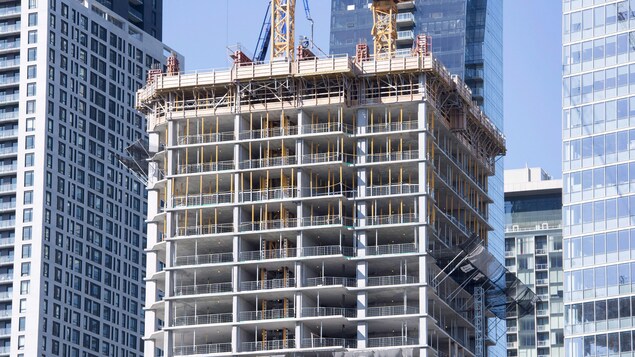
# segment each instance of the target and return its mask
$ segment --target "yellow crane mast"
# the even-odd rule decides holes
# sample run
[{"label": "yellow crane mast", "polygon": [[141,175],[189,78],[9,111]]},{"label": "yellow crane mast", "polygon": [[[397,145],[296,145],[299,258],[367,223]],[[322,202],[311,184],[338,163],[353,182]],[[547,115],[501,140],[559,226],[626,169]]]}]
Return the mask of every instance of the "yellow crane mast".
[{"label": "yellow crane mast", "polygon": [[272,22],[271,44],[272,42],[271,61],[283,59],[294,60],[294,54],[295,20],[295,10],[296,0],[272,0]]},{"label": "yellow crane mast", "polygon": [[372,31],[374,46],[374,56],[378,59],[382,59],[392,57],[396,51],[397,29],[396,25],[398,9],[397,4],[405,0],[373,0],[371,7],[373,15],[373,26]]}]

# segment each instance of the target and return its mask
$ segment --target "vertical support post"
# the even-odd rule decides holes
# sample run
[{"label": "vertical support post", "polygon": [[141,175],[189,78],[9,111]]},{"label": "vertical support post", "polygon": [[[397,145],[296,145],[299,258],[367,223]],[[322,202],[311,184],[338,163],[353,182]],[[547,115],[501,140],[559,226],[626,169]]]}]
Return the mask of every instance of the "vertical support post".
[{"label": "vertical support post", "polygon": [[476,345],[475,348],[475,357],[485,357],[485,332],[484,328],[485,324],[484,317],[484,290],[481,285],[474,288],[474,296],[475,338]]}]

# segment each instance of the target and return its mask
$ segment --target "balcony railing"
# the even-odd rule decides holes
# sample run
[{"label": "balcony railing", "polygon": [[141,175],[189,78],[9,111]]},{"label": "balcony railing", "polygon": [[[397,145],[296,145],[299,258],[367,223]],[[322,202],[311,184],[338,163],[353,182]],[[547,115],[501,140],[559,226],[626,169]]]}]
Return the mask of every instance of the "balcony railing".
[{"label": "balcony railing", "polygon": [[316,337],[314,338],[306,338],[302,339],[301,344],[301,348],[315,348],[332,347],[353,348],[357,348],[357,340],[353,339],[335,338],[324,338]]},{"label": "balcony railing", "polygon": [[341,285],[347,287],[356,287],[356,279],[347,277],[330,277],[324,276],[326,277],[321,277],[307,278],[304,282],[304,287],[332,286]]},{"label": "balcony railing", "polygon": [[17,164],[13,164],[11,165],[0,165],[0,172],[4,173],[5,172],[9,172],[16,171],[17,169]]},{"label": "balcony railing", "polygon": [[218,253],[214,254],[208,254],[185,256],[179,256],[175,257],[175,266],[193,265],[208,264],[215,264],[231,262],[233,261],[233,253]]},{"label": "balcony railing", "polygon": [[[0,50],[13,49],[19,48],[20,46],[20,41],[18,40],[14,40],[12,41],[0,42]],[[0,84],[2,84],[1,82],[0,80]]]},{"label": "balcony railing", "polygon": [[243,262],[246,261],[254,261],[272,259],[282,259],[297,256],[297,252],[295,248],[288,248],[284,249],[275,249],[255,251],[240,252],[239,257],[239,261]]},{"label": "balcony railing", "polygon": [[291,288],[295,287],[295,278],[289,278],[287,279],[274,279],[258,281],[252,281],[242,282],[240,286],[242,291],[268,290],[275,289]]},{"label": "balcony railing", "polygon": [[20,28],[21,24],[19,23],[15,23],[17,24],[5,25],[0,25],[0,33],[15,32],[20,31]]},{"label": "balcony railing", "polygon": [[414,284],[418,283],[418,278],[413,276],[401,275],[394,276],[389,276],[367,277],[367,286],[382,286],[393,285],[410,284]]},{"label": "balcony railing", "polygon": [[[0,281],[5,282],[5,281],[9,281],[13,280],[13,274],[0,274]],[[12,259],[2,262],[11,262],[13,261],[13,257],[9,257]]]},{"label": "balcony railing", "polygon": [[0,238],[0,246],[9,245],[13,245],[15,243],[15,239],[12,237],[8,238]]},{"label": "balcony railing", "polygon": [[414,306],[407,306],[400,305],[396,306],[392,306],[370,307],[366,308],[366,317],[390,316],[394,315],[419,314],[419,308]]},{"label": "balcony railing", "polygon": [[240,162],[240,169],[254,169],[275,167],[288,166],[297,164],[297,160],[296,156],[286,156],[282,157],[277,157],[257,159],[247,160]]},{"label": "balcony railing", "polygon": [[300,249],[300,254],[302,257],[321,256],[338,255],[351,256],[355,255],[352,247],[348,247],[336,245],[331,245],[329,246],[322,246],[304,247]]},{"label": "balcony railing", "polygon": [[336,316],[342,316],[348,318],[355,318],[357,315],[357,310],[354,308],[349,308],[327,307],[306,307],[301,309],[301,317],[313,317]]},{"label": "balcony railing", "polygon": [[178,165],[177,170],[177,174],[189,174],[207,172],[214,172],[231,170],[235,169],[235,164],[233,160],[227,160],[211,163],[206,163],[188,164]]},{"label": "balcony railing", "polygon": [[250,140],[270,138],[285,136],[296,135],[298,134],[298,130],[297,126],[291,126],[287,127],[281,127],[261,129],[251,130],[246,130],[239,133],[239,140]]},{"label": "balcony railing", "polygon": [[0,138],[10,137],[15,136],[17,136],[18,132],[18,130],[16,129],[6,129],[4,130],[0,130]]},{"label": "balcony railing", "polygon": [[365,126],[361,126],[357,127],[357,133],[362,134],[381,133],[392,132],[408,130],[418,130],[418,121],[406,121],[404,122],[381,123]]},{"label": "balcony railing", "polygon": [[244,191],[239,193],[239,198],[240,202],[253,202],[271,200],[276,200],[292,198],[296,197],[297,193],[297,189],[293,187],[280,187],[282,188],[277,188],[258,190]]},{"label": "balcony railing", "polygon": [[301,134],[315,134],[335,132],[343,132],[347,134],[353,134],[353,126],[341,123],[334,122],[332,123],[326,123],[306,124],[301,126]]},{"label": "balcony railing", "polygon": [[413,345],[418,345],[418,338],[407,337],[403,336],[404,337],[388,337],[368,338],[368,348],[389,347],[398,346]]},{"label": "balcony railing", "polygon": [[418,251],[416,244],[412,243],[406,243],[402,244],[393,244],[374,246],[366,246],[366,255],[379,255],[396,254],[400,254],[413,253]]},{"label": "balcony railing", "polygon": [[219,223],[221,224],[202,225],[198,226],[182,227],[176,228],[176,236],[179,237],[190,236],[203,235],[216,234],[229,233],[234,232],[233,223]]},{"label": "balcony railing", "polygon": [[188,285],[176,286],[174,289],[174,295],[176,296],[191,295],[210,294],[230,292],[232,291],[232,282],[225,282],[223,283],[202,284]]},{"label": "balcony railing", "polygon": [[360,163],[362,162],[362,158],[366,157],[366,163],[370,163],[391,162],[405,160],[414,160],[419,159],[420,155],[418,150],[409,150],[411,151],[393,152],[381,153],[362,155],[358,156],[357,162]]},{"label": "balcony railing", "polygon": [[239,224],[239,230],[242,232],[246,232],[268,230],[281,229],[292,228],[296,228],[298,223],[297,219],[293,218],[281,220],[270,220],[253,222],[251,223],[247,222]]},{"label": "balcony railing", "polygon": [[406,214],[380,215],[366,217],[366,226],[383,225],[397,224],[412,223],[418,223],[419,219],[418,215],[414,213],[408,213]]},{"label": "balcony railing", "polygon": [[251,342],[243,342],[241,345],[241,351],[244,352],[265,351],[270,350],[275,350],[290,349],[295,348],[295,341],[292,336],[288,339],[284,340],[274,340]]},{"label": "balcony railing", "polygon": [[218,353],[228,353],[232,352],[232,347],[231,343],[219,343],[215,344],[208,344],[185,346],[180,346],[174,347],[173,352],[175,356],[201,355],[211,354]]},{"label": "balcony railing", "polygon": [[210,324],[231,323],[233,320],[233,313],[222,313],[220,314],[211,314],[191,316],[179,316],[174,318],[173,323],[174,326],[206,325]]},{"label": "balcony railing", "polygon": [[221,133],[202,134],[194,135],[184,135],[178,137],[178,145],[187,145],[208,143],[212,143],[228,141],[234,141],[234,132],[223,132]]},{"label": "balcony railing", "polygon": [[19,6],[11,6],[9,7],[1,8],[0,11],[0,16],[6,16],[20,14],[21,10],[21,7]]},{"label": "balcony railing", "polygon": [[0,202],[0,210],[11,210],[15,209],[16,205],[16,202]]},{"label": "balcony railing", "polygon": [[353,226],[354,222],[352,218],[340,216],[332,215],[330,216],[316,216],[306,217],[302,218],[302,226],[305,227],[323,226],[330,225],[338,225]]},{"label": "balcony railing", "polygon": [[14,227],[15,225],[15,220],[3,220],[5,221],[0,221],[0,228],[7,228]]},{"label": "balcony railing", "polygon": [[239,313],[239,321],[244,321],[267,320],[274,319],[295,318],[295,309],[291,308],[286,309],[277,309],[253,311],[245,311]]},{"label": "balcony railing", "polygon": [[353,163],[353,156],[348,154],[333,152],[335,153],[321,153],[307,154],[302,156],[302,164],[312,164],[329,163],[340,162]]},{"label": "balcony railing", "polygon": [[182,207],[201,206],[230,203],[233,202],[233,193],[229,192],[221,192],[214,194],[205,194],[197,195],[179,196],[173,197],[173,207],[176,208]]},{"label": "balcony railing", "polygon": [[411,194],[419,192],[419,184],[413,184],[401,183],[403,184],[383,185],[371,186],[366,188],[366,196],[383,196],[405,194]]}]

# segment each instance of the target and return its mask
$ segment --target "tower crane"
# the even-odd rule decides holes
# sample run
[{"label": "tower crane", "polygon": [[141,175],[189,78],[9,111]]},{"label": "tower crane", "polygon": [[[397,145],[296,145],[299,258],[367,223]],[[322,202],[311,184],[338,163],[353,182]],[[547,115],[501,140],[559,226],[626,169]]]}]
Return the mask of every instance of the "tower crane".
[{"label": "tower crane", "polygon": [[[296,0],[269,0],[267,8],[262,24],[256,48],[253,57],[254,61],[261,62],[265,60],[270,45],[272,45],[271,60],[277,60],[283,58],[292,60],[294,58],[295,18],[295,10]],[[313,47],[314,31],[314,21],[312,18],[309,5],[309,0],[303,0],[303,4],[306,18],[311,24],[311,36],[308,43],[302,43],[302,47]]]},{"label": "tower crane", "polygon": [[397,4],[407,0],[372,0],[371,8],[373,15],[373,22],[372,33],[374,45],[374,54],[376,58],[381,59],[392,57],[396,51],[397,28],[396,24],[398,11]]}]

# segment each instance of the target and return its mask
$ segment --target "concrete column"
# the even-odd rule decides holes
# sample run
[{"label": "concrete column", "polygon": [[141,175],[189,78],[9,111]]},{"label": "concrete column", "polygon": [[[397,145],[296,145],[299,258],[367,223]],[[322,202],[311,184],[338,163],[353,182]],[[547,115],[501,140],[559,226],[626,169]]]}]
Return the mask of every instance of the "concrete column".
[{"label": "concrete column", "polygon": [[[240,270],[239,266],[235,265],[232,268],[232,292],[239,292],[240,282]],[[233,260],[235,264],[239,261],[239,257],[241,244],[240,237],[235,235],[233,238]]]},{"label": "concrete column", "polygon": [[358,322],[357,329],[357,348],[360,349],[366,348],[367,344],[368,332],[368,324],[365,322]]},{"label": "concrete column", "polygon": [[231,340],[232,347],[232,351],[235,352],[239,351],[239,350],[241,343],[241,332],[240,327],[236,326],[232,326],[232,333],[231,331],[232,337],[232,342]]}]

